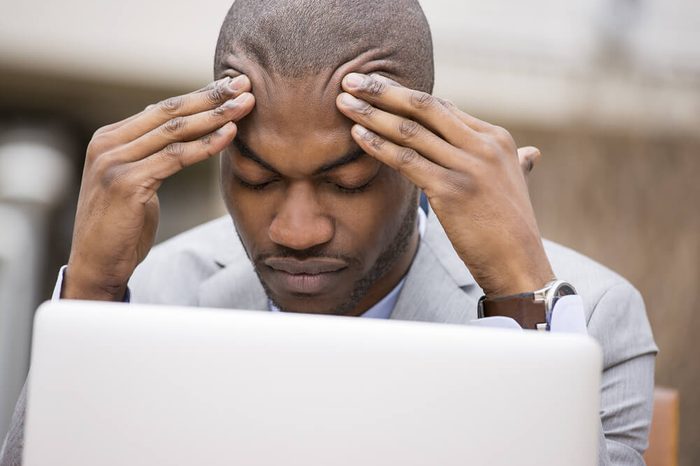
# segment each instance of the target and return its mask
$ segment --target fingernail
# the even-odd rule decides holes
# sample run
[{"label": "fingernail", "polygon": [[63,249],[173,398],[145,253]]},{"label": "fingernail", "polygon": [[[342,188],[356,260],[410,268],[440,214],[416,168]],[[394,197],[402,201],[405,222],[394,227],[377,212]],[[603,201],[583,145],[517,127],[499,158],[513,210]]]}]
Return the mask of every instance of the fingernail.
[{"label": "fingernail", "polygon": [[345,83],[348,88],[357,89],[363,85],[364,81],[364,75],[356,73],[349,73],[345,78]]},{"label": "fingernail", "polygon": [[222,136],[228,134],[234,124],[231,122],[227,122],[226,124],[215,131],[215,135]]},{"label": "fingernail", "polygon": [[234,92],[238,91],[242,88],[244,87],[247,82],[248,78],[244,75],[239,75],[231,80],[231,81],[228,85],[230,89]]},{"label": "fingernail", "polygon": [[353,130],[357,135],[361,137],[366,135],[369,134],[368,130],[362,126],[357,124],[353,126]]},{"label": "fingernail", "polygon": [[241,105],[246,103],[250,98],[250,94],[246,92],[240,95],[234,99],[229,99],[221,106],[226,109],[233,109]]},{"label": "fingernail", "polygon": [[239,104],[240,100],[239,102],[237,99],[229,99],[231,100],[227,100],[224,104],[221,105],[222,108],[227,109],[232,109],[236,108]]},{"label": "fingernail", "polygon": [[341,102],[346,106],[356,110],[360,110],[363,106],[363,102],[351,95],[346,93],[342,93]]}]

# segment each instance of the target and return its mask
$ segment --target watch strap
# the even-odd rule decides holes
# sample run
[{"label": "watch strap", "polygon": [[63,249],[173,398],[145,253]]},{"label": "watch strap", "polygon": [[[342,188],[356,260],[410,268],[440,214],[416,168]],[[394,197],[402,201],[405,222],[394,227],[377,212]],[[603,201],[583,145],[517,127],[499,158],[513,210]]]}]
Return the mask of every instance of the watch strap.
[{"label": "watch strap", "polygon": [[499,316],[512,318],[523,328],[537,330],[539,324],[547,325],[546,306],[544,302],[535,300],[535,294],[532,292],[525,293],[494,298],[488,298],[484,295],[479,302],[479,317],[494,317]]}]

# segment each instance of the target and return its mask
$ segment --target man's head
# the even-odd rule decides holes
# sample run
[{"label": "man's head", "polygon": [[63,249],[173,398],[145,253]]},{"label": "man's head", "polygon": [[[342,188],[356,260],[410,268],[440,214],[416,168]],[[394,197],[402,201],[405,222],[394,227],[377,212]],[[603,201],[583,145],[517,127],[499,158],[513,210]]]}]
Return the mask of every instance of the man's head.
[{"label": "man's head", "polygon": [[221,155],[223,196],[242,242],[270,298],[284,310],[304,312],[356,314],[372,305],[394,286],[408,268],[417,244],[416,220],[417,190],[411,183],[394,171],[361,152],[350,136],[351,122],[338,111],[335,104],[342,78],[351,71],[382,74],[412,88],[431,92],[433,83],[432,45],[428,25],[418,3],[413,0],[388,1],[352,0],[236,0],[222,26],[215,57],[216,78],[245,74],[250,78],[256,102],[254,111],[240,123],[235,143]]}]

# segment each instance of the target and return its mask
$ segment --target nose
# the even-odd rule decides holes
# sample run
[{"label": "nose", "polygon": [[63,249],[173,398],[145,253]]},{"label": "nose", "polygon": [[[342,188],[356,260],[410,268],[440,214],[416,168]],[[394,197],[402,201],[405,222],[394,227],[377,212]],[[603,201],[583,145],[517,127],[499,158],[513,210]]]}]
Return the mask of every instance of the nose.
[{"label": "nose", "polygon": [[297,250],[305,250],[328,242],[334,237],[334,221],[323,210],[319,203],[313,186],[307,183],[293,183],[288,188],[286,197],[280,206],[269,228],[269,236],[272,241],[280,245]]}]

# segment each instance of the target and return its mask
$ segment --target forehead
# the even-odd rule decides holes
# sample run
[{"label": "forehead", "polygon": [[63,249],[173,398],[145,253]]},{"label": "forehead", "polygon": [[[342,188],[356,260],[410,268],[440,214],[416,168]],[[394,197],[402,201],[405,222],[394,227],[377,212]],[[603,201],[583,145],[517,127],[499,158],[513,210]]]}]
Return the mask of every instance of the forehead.
[{"label": "forehead", "polygon": [[[246,120],[250,127],[257,125],[273,128],[279,131],[292,134],[303,133],[314,130],[324,131],[346,129],[350,127],[350,121],[339,112],[335,104],[336,97],[341,92],[340,83],[331,81],[329,76],[324,75],[292,78],[277,76],[257,75],[250,75],[252,86],[252,91],[256,99],[256,106]],[[306,125],[313,122],[313,128]]]},{"label": "forehead", "polygon": [[370,50],[333,69],[329,68],[307,76],[291,77],[270,73],[243,54],[235,53],[223,58],[221,75],[245,74],[250,78],[256,102],[254,110],[238,124],[238,137],[252,150],[277,166],[281,164],[286,165],[323,164],[358,148],[350,135],[351,121],[339,112],[335,104],[336,98],[341,91],[341,80],[348,73],[355,71],[362,73],[380,72],[393,78],[399,77],[385,71],[390,68],[386,59],[377,59],[380,50]]},{"label": "forehead", "polygon": [[238,137],[256,153],[281,170],[292,172],[312,168],[341,156],[356,147],[350,135],[351,122],[337,110],[335,103],[336,97],[340,91],[340,79],[334,79],[332,71],[315,76],[290,78],[281,76],[268,75],[254,68],[246,72],[252,83],[252,91],[256,100],[255,108],[239,125]]}]

